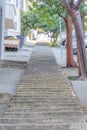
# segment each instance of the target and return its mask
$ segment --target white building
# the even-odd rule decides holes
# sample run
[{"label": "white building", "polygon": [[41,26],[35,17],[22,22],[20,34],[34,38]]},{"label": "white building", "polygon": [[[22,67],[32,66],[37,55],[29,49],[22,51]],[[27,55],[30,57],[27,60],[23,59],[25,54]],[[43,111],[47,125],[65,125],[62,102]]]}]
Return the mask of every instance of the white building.
[{"label": "white building", "polygon": [[27,7],[26,0],[20,0],[21,10],[25,12],[27,11]]},{"label": "white building", "polygon": [[20,35],[20,0],[6,0],[6,4],[5,19],[5,29],[6,29],[4,34],[6,35],[4,36],[13,36]]},{"label": "white building", "polygon": [[20,0],[21,5],[20,3],[21,6],[21,10],[25,12],[27,12],[30,6],[31,7],[32,7],[32,3],[30,2],[28,1],[30,0]]}]

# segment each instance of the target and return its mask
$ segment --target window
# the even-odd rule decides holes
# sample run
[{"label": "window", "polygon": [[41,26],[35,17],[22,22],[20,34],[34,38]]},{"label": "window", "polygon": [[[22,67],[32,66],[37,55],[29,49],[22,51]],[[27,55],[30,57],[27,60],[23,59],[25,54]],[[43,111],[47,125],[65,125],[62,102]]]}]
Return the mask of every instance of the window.
[{"label": "window", "polygon": [[16,0],[16,7],[18,7],[18,0]]},{"label": "window", "polygon": [[15,22],[14,25],[14,29],[17,30],[17,22]]}]

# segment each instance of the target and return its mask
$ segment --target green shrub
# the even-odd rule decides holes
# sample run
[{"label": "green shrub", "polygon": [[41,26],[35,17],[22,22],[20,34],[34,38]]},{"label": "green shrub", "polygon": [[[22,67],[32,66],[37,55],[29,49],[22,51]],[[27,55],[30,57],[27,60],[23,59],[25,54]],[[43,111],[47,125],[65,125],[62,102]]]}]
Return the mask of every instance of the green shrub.
[{"label": "green shrub", "polygon": [[58,44],[56,42],[52,42],[51,45],[53,47],[58,47]]}]

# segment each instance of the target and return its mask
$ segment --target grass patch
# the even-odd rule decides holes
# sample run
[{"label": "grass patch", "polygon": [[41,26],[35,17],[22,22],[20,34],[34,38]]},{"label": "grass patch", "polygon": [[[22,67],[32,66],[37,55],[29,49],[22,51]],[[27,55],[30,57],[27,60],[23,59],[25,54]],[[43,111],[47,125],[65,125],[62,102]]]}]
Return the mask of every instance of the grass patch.
[{"label": "grass patch", "polygon": [[79,76],[68,76],[67,78],[70,80],[78,80],[79,78]]}]

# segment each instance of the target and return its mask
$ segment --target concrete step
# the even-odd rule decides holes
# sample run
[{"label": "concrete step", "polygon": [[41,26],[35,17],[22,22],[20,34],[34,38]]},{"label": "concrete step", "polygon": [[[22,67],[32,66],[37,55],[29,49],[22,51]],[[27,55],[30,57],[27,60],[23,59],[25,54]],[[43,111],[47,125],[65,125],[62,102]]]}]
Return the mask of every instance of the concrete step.
[{"label": "concrete step", "polygon": [[[22,78],[22,82],[26,82],[27,80],[28,82],[30,81],[32,83],[32,82],[36,82],[37,83],[37,78],[38,78],[38,81],[42,82],[42,81],[48,82],[48,83],[53,83],[56,84],[56,82],[60,82],[61,83],[62,80],[63,83],[66,83],[65,79],[62,78],[60,78],[57,80],[57,79],[55,79],[55,76],[58,77],[58,74],[57,75],[54,75],[54,77],[52,78],[51,77],[46,79],[47,76],[46,73],[45,74],[43,73],[43,75],[41,75],[41,78],[40,78],[38,73],[36,78],[34,78],[33,79],[29,77],[24,77]],[[28,73],[33,75],[33,74],[28,72]],[[46,76],[43,80],[43,77]],[[28,81],[28,80],[30,80]],[[55,82],[55,81],[57,81]]]},{"label": "concrete step", "polygon": [[47,125],[36,125],[32,124],[34,125],[26,124],[22,123],[24,124],[14,124],[16,125],[12,124],[1,124],[0,126],[0,130],[87,130],[87,125],[84,123],[79,123],[77,124],[73,123],[75,124],[68,126],[70,125],[64,124],[59,124],[51,125],[53,124]]},{"label": "concrete step", "polygon": [[62,97],[66,97],[67,94],[67,97],[75,96],[72,94],[75,92],[66,93],[68,92],[64,93],[65,92],[59,93],[55,92],[55,93],[50,92],[49,94],[49,92],[43,93],[36,92],[38,93],[31,92],[33,93],[29,92],[16,92],[16,95],[19,96],[36,96],[40,95],[41,96],[42,94],[42,97],[47,96],[45,97],[50,96],[52,96],[57,97],[57,98],[61,96]]},{"label": "concrete step", "polygon": [[71,106],[74,108],[75,106],[79,106],[80,105],[74,102],[68,102],[64,103],[64,101],[62,104],[61,100],[59,103],[53,102],[47,103],[49,102],[35,102],[29,101],[31,102],[23,102],[19,103],[21,102],[17,103],[18,102],[9,103],[8,107],[9,106],[10,107],[11,106],[15,106],[15,107],[19,106],[24,107],[22,106],[35,107],[46,106],[44,107],[48,106],[51,107],[49,106],[54,106],[58,107],[58,106],[62,107]]},{"label": "concrete step", "polygon": [[33,118],[37,117],[38,119],[42,117],[45,121],[47,116],[49,118],[54,118],[54,117],[58,119],[62,118],[63,120],[64,117],[68,118],[66,117],[70,118],[68,117],[74,117],[74,118],[79,116],[81,120],[84,115],[83,116],[82,112],[76,112],[78,111],[74,112],[76,111],[73,112],[39,112],[41,113],[37,112],[33,112],[25,113],[27,112],[21,113],[17,113],[11,112],[13,113],[5,112],[4,114],[6,119],[7,118],[20,118],[18,117],[23,118]]},{"label": "concrete step", "polygon": [[17,113],[22,112],[28,112],[32,111],[33,112],[39,112],[40,111],[45,112],[43,111],[47,112],[52,111],[67,112],[69,112],[76,111],[74,112],[78,111],[76,112],[81,111],[81,112],[84,110],[79,107],[73,107],[75,108],[69,107],[63,107],[65,108],[59,107],[53,107],[49,108],[43,107],[37,108],[33,109],[35,108],[31,108],[25,107],[27,108],[7,108],[6,112],[19,112]]},{"label": "concrete step", "polygon": [[[17,86],[20,88],[24,88],[25,86],[26,90],[28,88],[33,88],[31,89],[36,88],[36,89],[41,88],[39,89],[43,88],[46,89],[46,87],[49,89],[54,88],[55,89],[61,88],[60,89],[64,88],[69,89],[73,89],[73,87],[69,87],[71,86],[64,83],[64,86],[63,84],[59,82],[59,85],[58,83],[54,84],[56,83],[50,83],[45,81],[39,82],[37,79],[37,82],[34,82],[34,81],[30,83],[26,82],[28,83],[24,82],[26,83],[24,84],[23,85],[21,80],[21,85]],[[55,87],[53,87],[53,86],[54,86]]]},{"label": "concrete step", "polygon": [[21,124],[17,124],[15,125],[5,124],[6,125],[2,124],[0,127],[0,130],[69,130],[69,126],[67,125],[56,125],[58,124],[54,125],[44,125],[46,126],[42,125],[36,125],[32,124],[34,125],[24,124],[25,123]]},{"label": "concrete step", "polygon": [[78,102],[78,98],[77,97],[72,95],[68,95],[68,98],[66,95],[66,97],[61,95],[61,98],[57,93],[54,97],[54,93],[53,95],[48,94],[50,95],[46,94],[41,94],[43,95],[33,94],[35,95],[32,94],[28,95],[23,95],[25,96],[21,95],[15,95],[12,97],[11,98],[12,100],[17,99],[32,99],[30,100],[39,99],[47,99],[45,100],[49,99],[47,100],[51,99],[50,100],[54,99],[57,100],[62,100],[60,99],[64,100],[62,99],[67,100],[77,100]]},{"label": "concrete step", "polygon": [[55,108],[60,109],[64,108],[67,109],[72,109],[70,108],[75,109],[76,107],[79,111],[80,108],[82,111],[83,108],[78,105],[75,105],[73,108],[73,105],[64,105],[66,106],[60,105],[62,106],[54,105],[56,106],[48,105],[47,106],[41,105],[36,105],[32,106],[34,105],[27,106],[29,105],[17,104],[16,105],[14,104],[12,105],[11,103],[9,106],[8,104],[8,109],[22,109],[20,108],[24,109],[28,109],[26,110],[31,109],[35,110],[40,109],[44,109],[44,108],[48,109],[52,108],[53,110],[54,108],[57,109]]},{"label": "concrete step", "polygon": [[[57,87],[56,85],[55,89],[53,88],[30,88],[30,86],[26,88],[27,87],[24,88],[18,87],[17,91],[36,91],[34,92],[39,91],[43,91],[41,92],[48,91],[52,91],[53,92],[58,91],[56,92],[68,91],[69,92],[73,90],[72,88],[67,87],[61,88],[62,86],[63,85]],[[58,89],[58,87],[59,87],[59,88]]]},{"label": "concrete step", "polygon": [[[56,94],[56,93],[53,93],[53,94],[51,93],[51,96],[50,93],[48,94],[47,93],[40,93],[39,95],[38,93],[30,93],[30,95],[16,95],[16,94],[12,96],[12,98],[11,99],[15,99],[15,98],[29,98],[29,99],[36,98],[37,99],[37,98],[44,98],[45,99],[45,98],[51,99],[51,98],[53,99],[54,98],[55,99],[56,98],[57,101],[58,99],[67,99],[68,100],[68,99],[74,99],[77,100],[78,99],[77,96],[73,96],[71,93],[72,93],[73,91],[70,92],[70,94],[68,93],[68,96],[65,97],[64,95],[66,95],[66,93],[64,94],[64,93],[61,93],[61,96],[59,96],[60,95],[60,93]],[[20,92],[23,93],[23,92]],[[41,95],[41,94],[43,94]],[[19,93],[20,94],[20,93]],[[55,96],[54,96],[55,95]],[[63,96],[64,96],[64,97]]]},{"label": "concrete step", "polygon": [[47,96],[49,97],[42,96],[44,97],[37,95],[39,96],[17,96],[10,98],[13,100],[11,101],[15,100],[22,101],[20,100],[24,101],[24,100],[28,101],[26,100],[31,101],[39,101],[43,100],[41,101],[45,100],[50,101],[48,100],[52,101],[56,102],[54,101],[60,101],[60,100],[64,101],[62,100],[68,101],[72,101],[70,102],[75,101],[79,102],[77,101],[79,100],[75,98],[77,97],[72,97],[72,96],[67,98],[66,96],[66,98],[62,97],[56,98],[58,97]]},{"label": "concrete step", "polygon": [[71,109],[70,111],[70,109],[64,110],[59,110],[55,109],[51,110],[43,110],[43,112],[40,108],[38,112],[38,109],[37,111],[32,109],[30,110],[28,109],[25,111],[24,112],[22,108],[22,111],[14,111],[16,112],[11,111],[13,112],[9,111],[10,112],[7,111],[3,114],[7,114],[11,115],[9,114],[13,115],[17,114],[17,113],[21,115],[25,114],[29,115],[30,114],[53,114],[58,113],[56,114],[60,113],[63,114],[61,113],[65,114],[68,113],[66,114],[71,114],[75,113],[80,114],[81,113],[82,115],[82,110],[78,110],[74,109],[76,110]]},{"label": "concrete step", "polygon": [[[23,86],[21,87],[25,86],[24,87],[30,86],[35,87],[34,84],[36,83],[32,82],[25,82],[25,83],[21,81],[19,85],[19,87]],[[65,85],[66,85],[70,87],[70,85],[65,82],[58,82],[58,84],[56,84],[57,85],[62,85],[62,88],[64,84]],[[39,87],[40,86],[41,88],[41,84],[35,84]],[[49,87],[49,83],[47,81],[46,85],[47,83],[47,87]],[[42,85],[44,85],[46,83],[42,81]],[[50,83],[53,85],[54,84],[54,88],[55,88],[55,84],[56,83]],[[30,78],[32,78],[31,76]],[[45,85],[44,87],[46,87]],[[44,77],[43,76],[43,78],[44,78]],[[37,80],[38,80],[38,79],[37,78]],[[33,84],[32,85],[32,83],[33,83]]]},{"label": "concrete step", "polygon": [[44,92],[36,92],[38,91],[34,92],[33,91],[31,92],[32,91],[28,92],[23,91],[25,92],[19,92],[21,91],[18,92],[17,90],[16,94],[20,94],[24,95],[25,93],[25,95],[36,94],[42,94],[40,95],[49,94],[47,95],[51,94],[55,94],[56,95],[57,94],[62,96],[63,94],[63,96],[66,95],[67,95],[67,96],[72,94],[72,90],[71,92],[56,92],[58,91],[52,92],[48,92],[50,91]]},{"label": "concrete step", "polygon": [[[66,91],[71,90],[73,90],[73,88],[66,86],[62,87],[62,85],[57,85],[53,88],[54,85],[50,84],[49,86],[47,85],[45,83],[41,86],[42,85],[35,85],[37,86],[31,85],[29,85],[25,86],[27,85],[23,86],[18,86],[17,90],[21,90],[19,89],[24,90],[34,90],[32,89],[36,90],[40,90],[38,89],[43,90],[63,90],[61,91],[66,90],[64,91],[68,90]],[[47,87],[44,86],[46,85]]]},{"label": "concrete step", "polygon": [[7,117],[9,118],[4,118],[0,119],[0,120],[2,123],[3,124],[7,124],[5,123],[10,124],[19,124],[17,125],[25,123],[29,124],[28,123],[32,125],[34,124],[35,125],[45,125],[43,124],[48,125],[52,125],[50,124],[55,125],[58,123],[59,125],[61,123],[62,124],[66,123],[64,124],[73,123],[77,123],[75,122],[79,123],[84,123],[84,121],[82,122],[82,118],[79,117],[81,116],[73,117],[66,117],[54,118],[56,117],[51,118],[47,117],[48,118],[41,118],[43,117],[37,118],[38,117],[33,118],[29,118],[24,116],[25,117],[19,118],[21,117],[17,118],[18,117],[11,118]]},{"label": "concrete step", "polygon": [[[24,79],[29,78],[31,82],[32,81],[35,80],[36,82],[36,79],[40,80],[38,79],[43,80],[47,80],[45,81],[49,80],[48,81],[54,80],[54,84],[56,80],[57,81],[62,81],[66,83],[67,83],[65,79],[62,75],[60,71],[60,74],[59,72],[55,73],[52,74],[52,77],[48,71],[46,72],[48,73],[45,73],[47,75],[44,75],[44,73],[43,71],[43,75],[39,76],[38,72],[37,74],[32,73],[32,74],[31,76],[29,70],[26,70],[24,74],[27,74],[23,77],[21,78]],[[31,68],[32,70],[32,67]],[[37,68],[36,67],[36,69],[37,69]],[[51,67],[51,69],[52,69],[52,68]],[[48,76],[48,77],[47,78],[47,76]],[[44,77],[44,78],[43,79],[43,77]]]},{"label": "concrete step", "polygon": [[[60,78],[57,80],[59,74],[56,75],[54,73],[53,77],[54,78],[50,77],[49,76],[51,74],[45,74],[47,73],[43,74],[40,75],[42,77],[39,77],[39,75],[40,74],[35,74],[33,72],[31,77],[30,75],[29,78],[28,76],[27,73],[28,73],[31,74],[31,73],[28,72],[24,74],[26,74],[27,76],[27,77],[21,77],[23,78],[21,79],[26,80],[26,78],[27,78],[31,81],[31,82],[27,81],[29,82],[24,84],[29,84],[30,83],[34,81],[37,83],[37,80],[40,81],[44,82],[43,81],[50,83],[54,83],[55,85],[57,81],[58,82],[61,84],[63,84],[60,82],[62,81],[64,85],[65,82],[67,85],[68,80],[67,83],[66,80],[62,78]],[[55,76],[57,77],[55,80]],[[46,78],[47,76],[48,76],[48,78]],[[54,82],[52,82],[52,81],[53,81]],[[22,83],[23,85],[23,82]]]},{"label": "concrete step", "polygon": [[26,103],[31,105],[32,104],[45,104],[43,105],[47,104],[51,105],[50,104],[54,105],[52,104],[56,105],[55,104],[59,105],[64,104],[77,104],[77,101],[73,100],[67,100],[69,101],[65,100],[65,101],[61,99],[61,101],[59,100],[55,101],[57,100],[47,100],[49,99],[45,100],[28,100],[24,99],[26,100],[12,100],[11,103],[18,103],[22,104],[20,103],[26,104]]},{"label": "concrete step", "polygon": [[[26,85],[26,83],[24,86],[20,86],[17,88],[25,89],[23,88],[28,89],[35,89],[35,90],[39,89],[43,90],[46,89],[48,90],[53,89],[51,90],[59,89],[59,90],[64,88],[65,89],[71,89],[69,90],[73,89],[73,88],[66,84],[62,85],[63,84],[55,84],[55,87],[54,84],[50,83],[52,84],[47,84],[44,82],[45,83],[38,85],[37,83],[35,87],[33,84]],[[54,87],[53,88],[53,86],[54,86]]]},{"label": "concrete step", "polygon": [[65,90],[63,91],[63,89],[57,90],[48,90],[44,89],[46,90],[41,90],[40,88],[39,92],[37,88],[37,90],[32,90],[26,89],[24,90],[20,89],[16,91],[18,92],[16,93],[20,92],[24,92],[37,93],[42,93],[40,92],[45,93],[65,93],[63,92],[67,93],[69,93],[73,90]]}]

